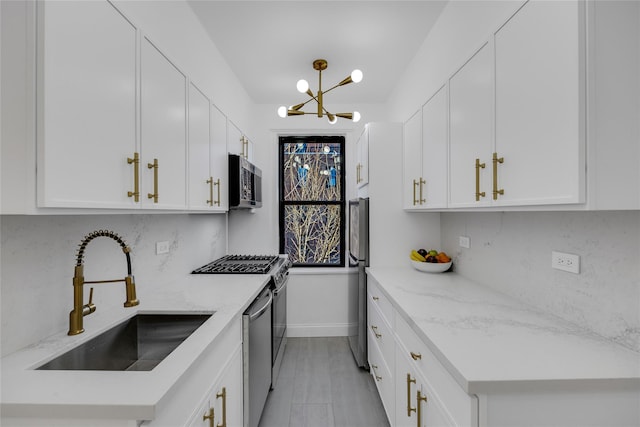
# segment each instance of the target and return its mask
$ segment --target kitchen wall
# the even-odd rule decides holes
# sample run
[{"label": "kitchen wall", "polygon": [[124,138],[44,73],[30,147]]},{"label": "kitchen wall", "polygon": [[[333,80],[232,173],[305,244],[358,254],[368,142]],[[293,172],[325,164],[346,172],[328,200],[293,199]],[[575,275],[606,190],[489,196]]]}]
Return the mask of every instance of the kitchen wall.
[{"label": "kitchen wall", "polygon": [[[73,307],[73,292],[72,283],[77,248],[83,237],[94,230],[103,229],[111,230],[122,236],[132,250],[131,256],[140,308],[144,308],[145,295],[161,291],[164,286],[180,286],[180,280],[193,269],[225,254],[226,248],[226,215],[201,215],[167,214],[163,215],[118,215],[0,216],[1,278],[0,294],[1,310],[1,354],[5,355],[48,336],[68,329],[69,313]],[[85,261],[85,280],[123,279],[127,273],[125,256],[117,243],[107,237],[98,237],[87,246]],[[94,301],[98,310],[91,316],[98,316],[112,307],[121,306],[125,298],[124,284],[95,284]],[[169,254],[155,255],[155,244],[159,241],[170,241]],[[88,288],[84,296],[88,299]]]},{"label": "kitchen wall", "polygon": [[[460,274],[557,316],[588,328],[629,348],[640,351],[640,248],[640,212],[636,211],[599,212],[501,212],[441,213],[441,224],[443,248],[454,257],[455,270]],[[551,250],[580,255],[580,275],[551,269]],[[471,242],[470,249],[458,247],[458,236],[469,236]]]}]

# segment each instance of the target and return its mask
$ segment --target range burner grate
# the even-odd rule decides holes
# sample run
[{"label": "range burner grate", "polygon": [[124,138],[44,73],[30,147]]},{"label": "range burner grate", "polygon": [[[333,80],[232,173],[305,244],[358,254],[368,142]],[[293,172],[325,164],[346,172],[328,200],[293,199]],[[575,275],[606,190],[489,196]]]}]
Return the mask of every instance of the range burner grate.
[{"label": "range burner grate", "polygon": [[268,273],[278,260],[280,258],[276,255],[227,255],[203,266],[193,271],[192,274],[264,274]]}]

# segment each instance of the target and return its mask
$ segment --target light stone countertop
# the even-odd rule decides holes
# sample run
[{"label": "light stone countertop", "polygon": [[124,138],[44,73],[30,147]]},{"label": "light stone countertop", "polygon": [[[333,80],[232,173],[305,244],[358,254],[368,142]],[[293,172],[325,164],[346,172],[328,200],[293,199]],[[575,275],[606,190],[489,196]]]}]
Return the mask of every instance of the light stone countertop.
[{"label": "light stone countertop", "polygon": [[[152,292],[138,293],[141,304],[136,307],[100,311],[100,305],[96,312],[84,318],[85,333],[67,337],[66,330],[1,359],[1,383],[0,408],[3,417],[43,417],[60,416],[64,418],[99,418],[129,420],[148,420],[154,418],[158,404],[197,359],[216,339],[248,306],[269,281],[269,275],[188,275],[179,285],[159,287]],[[92,338],[137,313],[194,313],[212,313],[216,313],[152,370],[144,372],[33,370],[45,362]]]},{"label": "light stone countertop", "polygon": [[640,390],[640,354],[621,346],[577,325],[565,321],[550,314],[539,311],[516,300],[453,273],[431,274],[417,271],[409,266],[393,268],[368,268],[367,273],[375,280],[394,307],[467,393],[475,394],[509,392],[623,390]]}]

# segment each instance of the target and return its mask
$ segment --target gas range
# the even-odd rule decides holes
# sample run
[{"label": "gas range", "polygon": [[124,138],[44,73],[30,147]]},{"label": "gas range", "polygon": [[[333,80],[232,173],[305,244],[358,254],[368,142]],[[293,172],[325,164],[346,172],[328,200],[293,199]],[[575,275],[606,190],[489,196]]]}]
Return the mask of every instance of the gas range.
[{"label": "gas range", "polygon": [[287,271],[290,264],[286,255],[227,255],[192,271],[192,274],[269,274],[274,275],[281,274],[282,270]]}]

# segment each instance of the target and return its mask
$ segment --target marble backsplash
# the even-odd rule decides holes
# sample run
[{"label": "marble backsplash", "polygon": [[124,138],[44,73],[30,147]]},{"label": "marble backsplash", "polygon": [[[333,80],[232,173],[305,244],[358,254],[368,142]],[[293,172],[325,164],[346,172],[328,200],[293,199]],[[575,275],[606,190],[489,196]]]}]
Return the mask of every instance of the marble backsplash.
[{"label": "marble backsplash", "polygon": [[[210,215],[160,214],[156,215],[116,215],[0,216],[1,258],[0,298],[1,302],[1,354],[5,355],[68,328],[68,314],[73,304],[72,280],[74,272],[75,258],[79,243],[90,232],[101,229],[111,230],[121,236],[132,249],[131,256],[138,297],[143,308],[145,293],[161,291],[161,286],[175,286],[189,271],[225,254],[227,249],[227,215]],[[121,279],[126,275],[125,256],[116,242],[106,237],[99,237],[90,242],[85,253],[85,280]],[[94,284],[94,302],[98,309],[95,315],[113,306],[121,306],[126,296],[123,283]],[[169,253],[156,256],[156,244],[160,241],[169,241]],[[88,288],[84,300],[88,300]]]},{"label": "marble backsplash", "polygon": [[[640,351],[640,211],[618,211],[614,212],[502,212],[442,213],[441,218],[442,247],[454,257],[455,270],[462,275],[564,319],[581,325],[607,338],[635,351]],[[580,255],[580,275],[551,268],[551,251],[559,251]],[[469,236],[471,244],[469,249],[458,247],[459,236]]]}]

